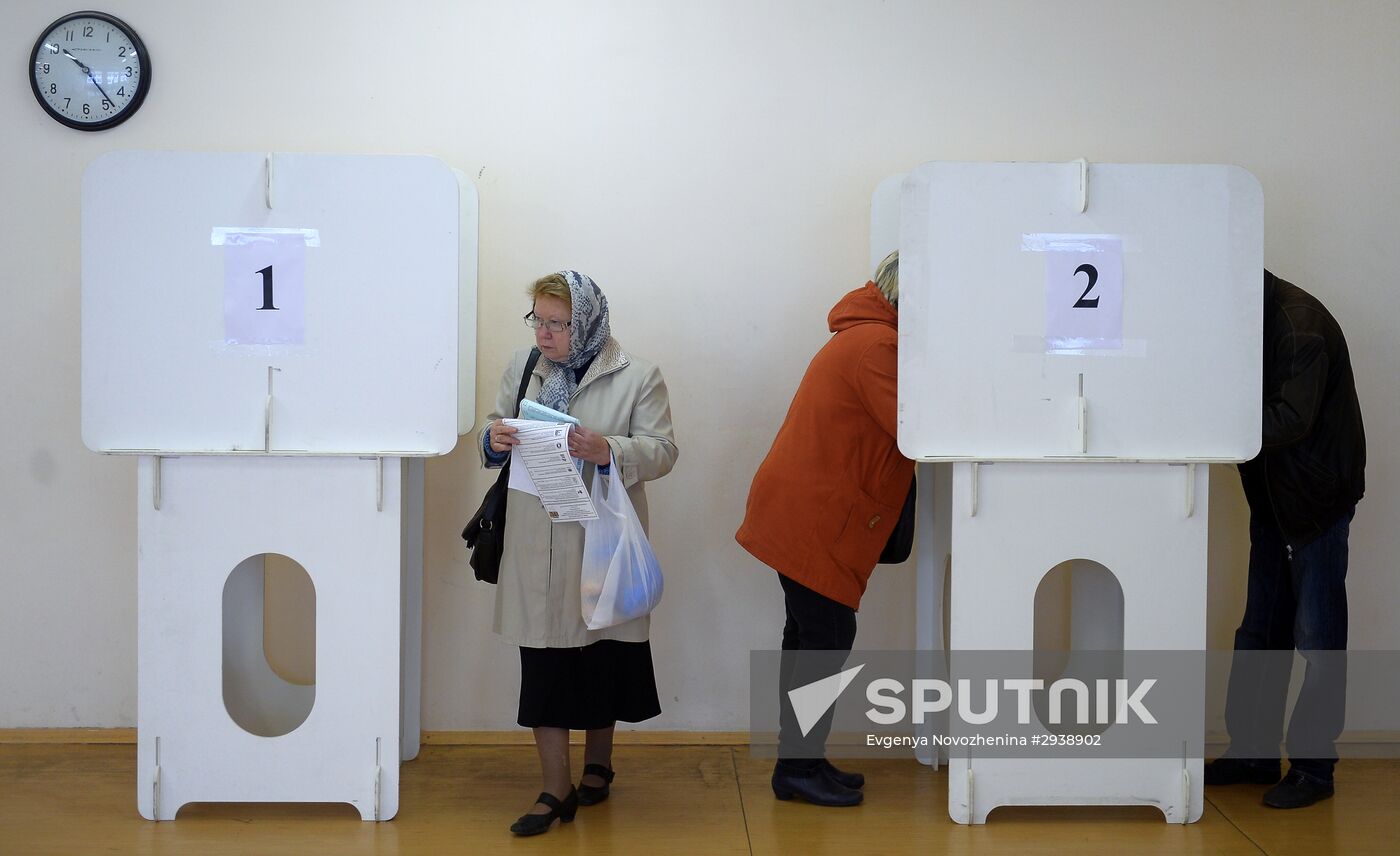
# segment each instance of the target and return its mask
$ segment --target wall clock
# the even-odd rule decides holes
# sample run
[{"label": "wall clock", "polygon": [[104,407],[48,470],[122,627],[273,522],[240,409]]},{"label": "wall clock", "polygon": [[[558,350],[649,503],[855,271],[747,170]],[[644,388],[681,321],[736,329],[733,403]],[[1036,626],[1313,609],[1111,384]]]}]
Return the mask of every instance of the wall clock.
[{"label": "wall clock", "polygon": [[31,56],[31,86],[37,100],[50,116],[68,127],[88,131],[104,130],[119,124],[136,112],[147,94],[151,77],[151,62],[143,44],[132,28],[113,16],[93,11],[82,11],[65,16],[52,23],[35,43]]}]

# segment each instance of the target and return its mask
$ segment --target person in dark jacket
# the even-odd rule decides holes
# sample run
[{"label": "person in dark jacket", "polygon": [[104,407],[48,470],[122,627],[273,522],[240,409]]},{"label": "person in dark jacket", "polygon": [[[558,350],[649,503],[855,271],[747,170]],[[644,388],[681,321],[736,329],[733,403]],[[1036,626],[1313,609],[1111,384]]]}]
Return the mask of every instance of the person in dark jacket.
[{"label": "person in dark jacket", "polygon": [[[1227,694],[1226,721],[1232,748],[1206,768],[1206,784],[1275,784],[1263,795],[1264,804],[1277,808],[1302,808],[1334,794],[1335,740],[1343,727],[1346,686],[1347,609],[1345,588],[1349,526],[1364,491],[1365,438],[1350,358],[1342,330],[1324,306],[1307,292],[1265,271],[1262,448],[1257,457],[1238,466],[1250,511],[1251,544],[1246,611],[1235,637],[1235,655]],[[1279,746],[1294,647],[1307,662],[1304,680],[1288,728],[1289,775],[1280,781]]]}]

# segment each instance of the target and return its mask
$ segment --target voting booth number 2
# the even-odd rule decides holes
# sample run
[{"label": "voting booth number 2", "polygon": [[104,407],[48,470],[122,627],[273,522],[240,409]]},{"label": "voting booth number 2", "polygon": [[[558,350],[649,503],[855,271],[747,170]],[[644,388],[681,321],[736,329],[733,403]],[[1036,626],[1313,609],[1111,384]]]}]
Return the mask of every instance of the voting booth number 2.
[{"label": "voting booth number 2", "polygon": [[224,289],[223,294],[225,343],[232,345],[299,345],[305,343],[306,295],[305,280],[306,248],[317,244],[313,230],[215,230],[214,243],[223,247]]},{"label": "voting booth number 2", "polygon": [[1121,349],[1123,345],[1123,251],[1121,238],[1116,236],[1056,236],[1050,240],[1036,242],[1045,259],[1046,326],[1045,333],[1047,350],[1084,349]]}]

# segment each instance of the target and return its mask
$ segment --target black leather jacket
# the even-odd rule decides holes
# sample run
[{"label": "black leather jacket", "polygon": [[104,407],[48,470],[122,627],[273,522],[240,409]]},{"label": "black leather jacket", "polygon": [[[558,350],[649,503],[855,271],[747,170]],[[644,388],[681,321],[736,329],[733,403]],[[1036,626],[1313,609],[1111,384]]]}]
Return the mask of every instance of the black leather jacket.
[{"label": "black leather jacket", "polygon": [[1290,549],[1298,548],[1324,533],[1364,495],[1365,437],[1351,363],[1342,330],[1324,306],[1307,292],[1265,271],[1262,448],[1259,456],[1238,466],[1251,513],[1273,518]]}]

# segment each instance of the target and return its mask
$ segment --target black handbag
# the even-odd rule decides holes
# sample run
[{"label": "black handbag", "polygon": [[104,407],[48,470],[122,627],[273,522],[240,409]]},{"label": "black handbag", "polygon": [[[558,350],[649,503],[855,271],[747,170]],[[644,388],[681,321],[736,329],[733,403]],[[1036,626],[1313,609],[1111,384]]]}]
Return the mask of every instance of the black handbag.
[{"label": "black handbag", "polygon": [[911,554],[914,540],[917,478],[911,479],[911,485],[898,521],[878,560],[878,564],[898,564],[907,560]]},{"label": "black handbag", "polygon": [[[476,579],[493,584],[497,583],[504,546],[510,463],[507,459],[492,487],[488,489],[479,508],[462,531],[462,536],[471,552],[469,563],[474,571]],[[539,349],[532,349],[524,370],[517,393],[514,412],[517,416],[532,372],[541,355]]]}]

